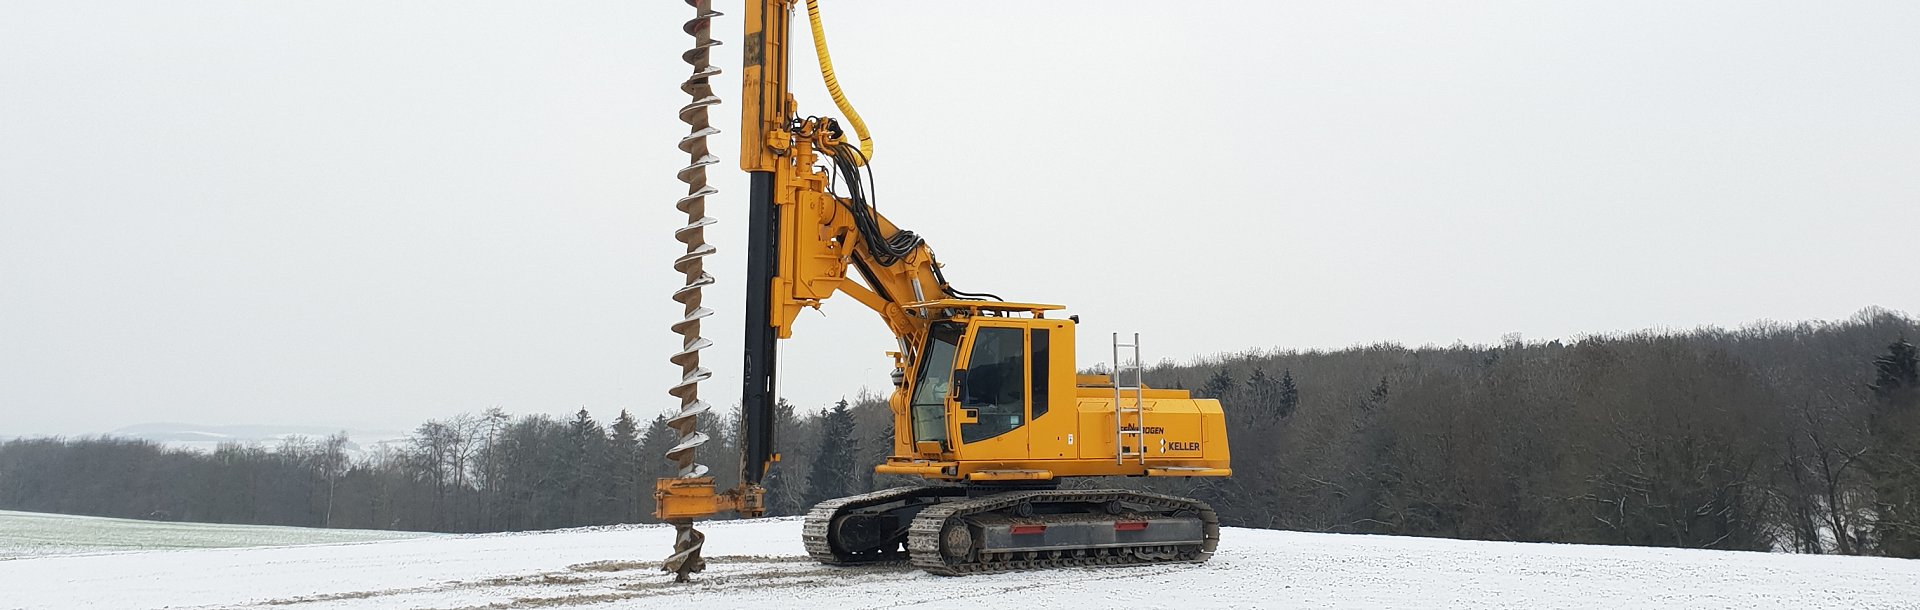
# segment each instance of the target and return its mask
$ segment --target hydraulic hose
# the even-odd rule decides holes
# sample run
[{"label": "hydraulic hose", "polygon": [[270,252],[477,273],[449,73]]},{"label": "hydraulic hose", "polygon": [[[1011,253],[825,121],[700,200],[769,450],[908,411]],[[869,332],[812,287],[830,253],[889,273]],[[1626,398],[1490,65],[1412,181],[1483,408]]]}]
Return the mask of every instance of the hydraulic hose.
[{"label": "hydraulic hose", "polygon": [[807,0],[807,8],[812,37],[821,72],[831,98],[853,128],[859,139],[861,154],[857,160],[857,165],[865,165],[874,155],[872,139],[866,126],[860,116],[847,99],[839,85],[833,68],[818,7],[818,0]]}]

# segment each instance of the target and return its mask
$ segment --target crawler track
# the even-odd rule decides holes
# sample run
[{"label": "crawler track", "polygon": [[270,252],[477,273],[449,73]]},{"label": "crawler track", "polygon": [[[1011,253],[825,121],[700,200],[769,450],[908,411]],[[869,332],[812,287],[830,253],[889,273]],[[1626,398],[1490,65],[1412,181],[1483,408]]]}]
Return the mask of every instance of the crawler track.
[{"label": "crawler track", "polygon": [[[1201,501],[1155,493],[1124,490],[1051,490],[1014,492],[941,503],[922,510],[913,521],[906,545],[913,565],[933,574],[953,576],[1046,568],[1204,562],[1212,556],[1219,539],[1219,521],[1210,506]],[[1124,503],[1127,516],[1172,516],[1197,518],[1202,525],[1203,537],[1189,542],[1005,552],[987,552],[958,548],[952,541],[942,544],[950,528],[965,528],[984,522],[1023,522],[1113,520],[1112,513],[1077,509],[1081,507],[1116,506],[1112,502]],[[1066,512],[1051,512],[1045,508],[1062,509]],[[1046,517],[1032,516],[1050,512]]]},{"label": "crawler track", "polygon": [[809,511],[803,523],[803,541],[810,556],[821,563],[840,566],[863,565],[905,561],[908,553],[900,548],[905,536],[898,541],[877,549],[850,552],[841,548],[834,536],[835,519],[845,517],[864,509],[900,502],[937,502],[939,498],[955,496],[964,493],[962,489],[950,487],[900,487],[824,501]]}]

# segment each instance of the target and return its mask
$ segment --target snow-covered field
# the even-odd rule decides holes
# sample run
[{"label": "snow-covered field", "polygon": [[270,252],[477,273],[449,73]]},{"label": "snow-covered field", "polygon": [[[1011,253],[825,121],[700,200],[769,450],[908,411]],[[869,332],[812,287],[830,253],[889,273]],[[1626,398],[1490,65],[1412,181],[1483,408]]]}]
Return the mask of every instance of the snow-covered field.
[{"label": "snow-covered field", "polygon": [[435,537],[308,546],[150,551],[26,558],[0,561],[0,608],[552,608],[1005,608],[1428,608],[1920,608],[1920,561],[1886,559],[1592,546],[1505,543],[1227,529],[1219,554],[1208,564],[1133,568],[1094,568],[956,578],[936,577],[902,567],[830,568],[805,560],[796,519],[766,519],[706,524],[710,568],[691,585],[678,585],[656,568],[670,544],[671,530],[660,526],[630,526],[519,534]]},{"label": "snow-covered field", "polygon": [[[0,561],[22,557],[98,552],[169,549],[275,546],[388,540],[431,535],[407,532],[165,522],[8,511],[0,511]],[[0,566],[0,575],[8,570]]]}]

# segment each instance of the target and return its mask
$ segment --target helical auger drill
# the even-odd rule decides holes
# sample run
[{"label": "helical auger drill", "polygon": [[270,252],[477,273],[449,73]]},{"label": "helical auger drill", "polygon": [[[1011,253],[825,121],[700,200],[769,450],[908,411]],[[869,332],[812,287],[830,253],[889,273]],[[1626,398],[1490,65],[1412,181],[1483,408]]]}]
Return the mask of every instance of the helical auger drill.
[{"label": "helical auger drill", "polygon": [[[690,133],[679,141],[679,149],[689,154],[690,164],[677,172],[677,178],[688,185],[688,194],[677,201],[676,208],[687,214],[687,224],[674,231],[675,238],[686,245],[686,251],[673,262],[674,269],[684,274],[684,285],[673,293],[672,299],[683,305],[683,317],[670,328],[682,338],[682,348],[669,359],[681,367],[681,379],[668,392],[680,400],[680,412],[667,422],[678,435],[677,444],[666,453],[666,459],[674,463],[678,478],[694,478],[706,475],[707,467],[695,461],[697,450],[708,438],[698,430],[699,417],[709,411],[710,405],[699,398],[698,383],[711,377],[711,372],[700,365],[699,352],[712,344],[701,336],[701,321],[714,313],[701,305],[702,289],[716,280],[704,270],[703,260],[715,250],[705,241],[704,228],[716,222],[705,214],[706,197],[718,191],[708,184],[706,168],[720,160],[708,150],[707,138],[719,131],[709,124],[708,108],[719,103],[709,80],[722,71],[710,64],[710,48],[720,43],[711,37],[711,18],[721,15],[710,8],[711,0],[686,0],[696,13],[682,28],[696,43],[681,56],[693,71],[680,87],[693,100],[679,110],[679,118],[690,126]],[[685,582],[691,573],[702,571],[705,563],[701,555],[704,538],[689,519],[675,521],[676,535],[674,552],[663,564],[663,570],[674,573],[678,581]]]}]

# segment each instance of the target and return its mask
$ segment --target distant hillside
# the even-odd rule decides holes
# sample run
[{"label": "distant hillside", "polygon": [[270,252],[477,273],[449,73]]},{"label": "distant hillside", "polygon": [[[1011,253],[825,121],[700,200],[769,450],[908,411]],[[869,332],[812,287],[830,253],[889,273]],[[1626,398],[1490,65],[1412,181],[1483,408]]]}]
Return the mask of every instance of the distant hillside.
[{"label": "distant hillside", "polygon": [[375,430],[314,426],[259,425],[213,425],[167,422],[155,422],[127,426],[108,432],[109,436],[150,441],[171,449],[185,449],[210,452],[225,442],[273,450],[290,439],[317,441],[330,435],[344,433],[349,437],[344,449],[348,454],[359,455],[383,445],[405,442],[408,433],[399,431]]}]

